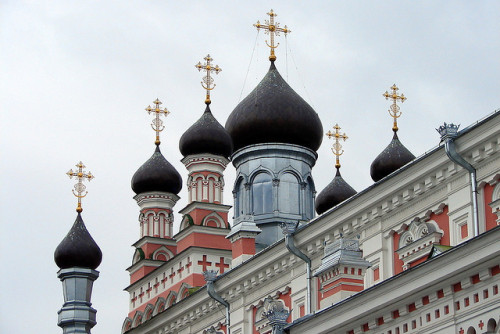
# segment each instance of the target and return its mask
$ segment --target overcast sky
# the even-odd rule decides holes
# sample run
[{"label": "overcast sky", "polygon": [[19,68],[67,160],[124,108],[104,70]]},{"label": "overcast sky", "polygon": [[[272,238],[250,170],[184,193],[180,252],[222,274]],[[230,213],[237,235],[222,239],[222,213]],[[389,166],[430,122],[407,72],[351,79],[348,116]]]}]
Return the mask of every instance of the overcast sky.
[{"label": "overcast sky", "polygon": [[[341,159],[343,178],[359,191],[372,184],[369,172],[370,163],[390,143],[392,122],[387,112],[389,104],[381,95],[395,82],[408,99],[401,107],[399,138],[417,157],[440,143],[435,128],[445,121],[467,126],[500,108],[500,1],[300,1],[202,1],[3,1],[0,5],[0,161],[1,273],[0,333],[62,333],[55,323],[64,299],[52,253],[74,223],[76,199],[71,193],[74,182],[64,174],[81,159],[96,177],[88,186],[89,195],[83,200],[83,218],[90,232],[103,251],[101,276],[94,284],[93,305],[98,311],[94,334],[119,333],[128,311],[128,294],[122,290],[130,283],[126,268],[131,264],[133,249],[129,246],[139,238],[138,209],[130,185],[132,175],[154,152],[154,134],[150,126],[151,118],[143,109],[158,97],[171,113],[165,121],[161,150],[186,181],[186,171],[180,160],[178,142],[183,132],[200,117],[204,109],[204,92],[200,85],[202,76],[193,66],[209,53],[223,71],[215,78],[217,86],[212,93],[212,112],[223,125],[232,110],[264,76],[269,66],[266,36],[251,26],[259,19],[262,23],[271,7],[278,13],[277,21],[291,29],[293,33],[279,39],[276,64],[281,74],[300,95],[316,109],[326,131],[338,122],[349,138],[343,145],[345,152]],[[325,137],[313,173],[318,191],[323,189],[334,175],[334,158],[330,152],[331,142]],[[233,205],[231,193],[235,172],[231,164],[226,171],[225,203]],[[185,184],[175,209],[180,211],[186,204],[187,190]],[[176,213],[174,233],[178,232],[180,215]]]}]

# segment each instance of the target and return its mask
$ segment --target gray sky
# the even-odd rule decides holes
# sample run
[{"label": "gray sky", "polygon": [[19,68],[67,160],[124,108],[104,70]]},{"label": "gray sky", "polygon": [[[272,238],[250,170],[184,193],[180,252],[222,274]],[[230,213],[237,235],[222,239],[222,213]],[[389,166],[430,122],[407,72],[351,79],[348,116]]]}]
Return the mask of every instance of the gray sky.
[{"label": "gray sky", "polygon": [[[162,133],[162,152],[186,180],[186,170],[181,163],[178,142],[183,132],[199,118],[204,109],[204,92],[200,86],[201,76],[193,66],[209,52],[223,71],[215,78],[217,86],[212,93],[212,111],[222,125],[237,104],[263,77],[269,67],[266,35],[257,33],[252,24],[265,19],[271,5],[266,1],[81,1],[7,1],[0,3],[0,147],[1,157],[0,198],[2,275],[1,280],[0,333],[58,333],[56,312],[62,307],[62,291],[52,254],[75,220],[76,199],[71,193],[74,182],[64,174],[81,159],[95,175],[96,179],[87,184],[89,193],[83,202],[83,217],[88,229],[103,251],[100,277],[94,285],[93,305],[97,310],[98,323],[92,333],[118,333],[128,310],[127,293],[121,290],[130,282],[125,268],[131,264],[133,249],[129,246],[139,238],[138,211],[130,186],[131,175],[154,153],[154,133],[149,126],[152,118],[143,109],[158,97],[171,112],[165,121],[166,129]],[[469,125],[500,107],[500,1],[274,1],[272,5],[282,26],[286,24],[293,32],[286,38],[280,38],[276,64],[281,74],[301,96],[313,106],[321,118],[325,132],[337,122],[349,137],[341,160],[344,179],[359,191],[372,184],[369,172],[370,163],[390,142],[392,121],[387,112],[389,104],[381,95],[395,82],[408,99],[401,107],[403,114],[399,121],[399,138],[417,157],[438,144],[439,137],[435,130],[443,121]],[[313,172],[318,192],[334,177],[334,159],[330,151],[331,142],[325,137]],[[235,173],[231,164],[226,173],[225,202],[232,205],[231,191]],[[187,205],[185,184],[176,211]],[[180,217],[177,213],[174,231],[178,232]]]}]

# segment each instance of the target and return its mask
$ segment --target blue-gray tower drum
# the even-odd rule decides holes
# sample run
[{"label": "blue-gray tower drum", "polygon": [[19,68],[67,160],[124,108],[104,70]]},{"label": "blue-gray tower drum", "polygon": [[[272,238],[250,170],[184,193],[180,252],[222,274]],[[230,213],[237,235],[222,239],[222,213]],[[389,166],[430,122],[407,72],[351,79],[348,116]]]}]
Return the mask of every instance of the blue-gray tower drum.
[{"label": "blue-gray tower drum", "polygon": [[285,81],[280,74],[272,61],[270,69],[263,79],[249,95],[239,103],[230,115],[225,126],[233,141],[234,149],[232,160],[237,172],[234,188],[234,223],[237,224],[249,216],[253,216],[253,220],[263,232],[256,237],[257,251],[271,244],[283,237],[279,224],[283,222],[296,221],[305,222],[314,217],[314,207],[315,187],[311,172],[317,158],[317,150],[321,145],[323,134],[323,128],[318,115],[311,106],[300,97]]}]

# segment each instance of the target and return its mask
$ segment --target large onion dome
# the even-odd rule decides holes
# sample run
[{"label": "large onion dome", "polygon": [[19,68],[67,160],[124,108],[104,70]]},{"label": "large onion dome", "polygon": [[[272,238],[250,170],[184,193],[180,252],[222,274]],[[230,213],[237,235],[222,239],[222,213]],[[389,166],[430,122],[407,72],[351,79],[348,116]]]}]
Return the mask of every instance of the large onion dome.
[{"label": "large onion dome", "polygon": [[342,177],[338,168],[336,174],[334,178],[319,194],[316,198],[315,205],[316,213],[321,214],[338,204],[349,198],[357,193]]},{"label": "large onion dome", "polygon": [[396,132],[394,132],[393,138],[389,145],[378,155],[372,163],[370,168],[370,172],[372,179],[376,182],[398,169],[406,164],[416,158],[399,140]]},{"label": "large onion dome", "polygon": [[179,149],[183,156],[205,153],[221,156],[228,158],[232,154],[233,146],[231,138],[226,130],[215,118],[212,114],[208,104],[204,113],[182,136],[179,143]]},{"label": "large onion dome", "polygon": [[87,230],[83,221],[80,213],[79,213],[72,227],[66,236],[57,247],[54,254],[54,259],[57,265],[60,269],[64,269],[74,267],[96,269],[102,261],[102,252]]},{"label": "large onion dome", "polygon": [[161,153],[158,144],[155,151],[155,152],[136,172],[133,177],[131,182],[132,190],[137,194],[147,192],[152,192],[156,191],[173,193],[174,194],[178,194],[182,188],[182,180],[180,175],[177,171],[165,158]]},{"label": "large onion dome", "polygon": [[233,141],[234,151],[249,145],[264,143],[286,143],[300,145],[315,151],[319,148],[322,141],[323,128],[318,115],[311,106],[300,97],[285,81],[280,74],[272,61],[270,68],[266,75],[253,91],[243,100],[239,103],[230,115],[225,126]]}]

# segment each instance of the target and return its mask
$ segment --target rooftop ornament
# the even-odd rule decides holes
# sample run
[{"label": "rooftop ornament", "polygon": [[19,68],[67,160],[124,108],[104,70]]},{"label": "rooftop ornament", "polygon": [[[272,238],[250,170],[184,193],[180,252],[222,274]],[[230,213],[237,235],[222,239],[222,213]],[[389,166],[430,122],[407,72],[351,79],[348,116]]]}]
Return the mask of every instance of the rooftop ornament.
[{"label": "rooftop ornament", "polygon": [[211,72],[217,74],[223,70],[217,65],[213,66],[211,62],[212,62],[213,58],[212,59],[209,54],[204,58],[205,64],[198,63],[195,67],[200,71],[202,70],[206,71],[206,76],[203,77],[203,81],[201,83],[202,87],[206,90],[206,97],[205,104],[209,105],[211,103],[210,96],[210,91],[214,89],[216,85],[212,77],[211,76]]},{"label": "rooftop ornament", "polygon": [[273,19],[278,15],[271,10],[267,14],[271,18],[268,20],[266,19],[262,25],[259,20],[254,26],[259,30],[264,28],[265,33],[270,35],[270,45],[266,39],[267,46],[271,49],[269,60],[273,62],[276,60],[276,56],[274,50],[276,48],[279,46],[279,43],[275,45],[274,42],[275,35],[278,36],[282,31],[286,37],[286,34],[292,32],[285,24],[284,28],[279,27],[279,23]]},{"label": "rooftop ornament", "polygon": [[150,114],[153,112],[155,113],[155,120],[154,118],[151,124],[152,129],[156,132],[156,138],[155,143],[158,147],[160,144],[159,133],[164,130],[163,122],[160,118],[161,115],[167,116],[170,112],[165,108],[159,108],[162,103],[158,98],[152,102],[156,105],[153,109],[149,104],[148,107],[144,109]]},{"label": "rooftop ornament", "polygon": [[326,135],[329,139],[334,138],[335,138],[335,143],[333,144],[331,149],[333,153],[336,157],[336,161],[335,168],[338,169],[341,167],[339,160],[339,158],[344,152],[344,151],[341,144],[340,145],[340,140],[344,141],[348,138],[345,133],[341,134],[340,134],[339,130],[341,129],[339,125],[337,124],[332,128],[336,131],[333,133],[329,130],[326,134]]},{"label": "rooftop ornament", "polygon": [[89,171],[88,173],[82,170],[87,167],[81,161],[75,165],[78,169],[76,172],[71,169],[66,173],[71,179],[74,177],[79,181],[74,185],[74,189],[72,189],[74,196],[78,198],[78,205],[76,209],[77,212],[80,213],[83,211],[81,204],[81,199],[87,195],[89,191],[86,191],[86,187],[83,183],[84,179],[90,181],[94,179],[94,175]]},{"label": "rooftop ornament", "polygon": [[400,89],[398,88],[395,83],[390,89],[392,90],[392,94],[387,91],[382,95],[386,98],[386,100],[390,99],[394,100],[388,111],[391,116],[394,120],[392,131],[396,132],[398,131],[397,120],[401,115],[400,108],[397,104],[397,101],[400,101],[402,104],[407,98],[403,95],[405,94],[398,95],[397,92]]}]

